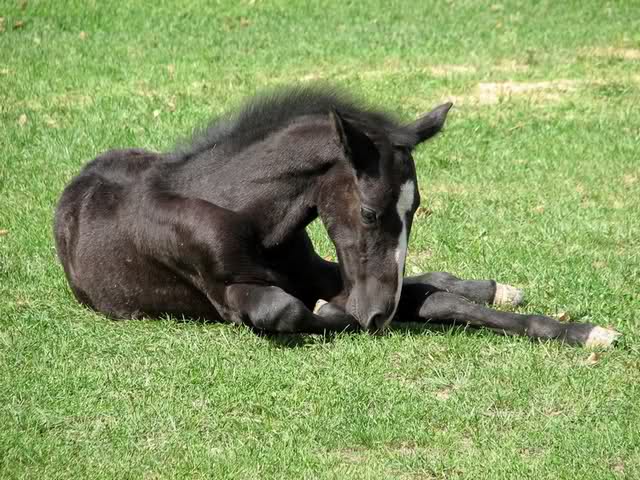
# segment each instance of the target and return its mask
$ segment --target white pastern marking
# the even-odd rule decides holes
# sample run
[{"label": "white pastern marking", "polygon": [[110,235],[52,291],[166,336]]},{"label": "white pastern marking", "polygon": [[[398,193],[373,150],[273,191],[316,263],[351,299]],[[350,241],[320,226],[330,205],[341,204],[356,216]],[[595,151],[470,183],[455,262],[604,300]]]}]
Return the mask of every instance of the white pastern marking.
[{"label": "white pastern marking", "polygon": [[622,335],[614,330],[597,326],[595,326],[590,332],[584,346],[591,347],[602,347],[606,348],[612,346],[615,342]]},{"label": "white pastern marking", "polygon": [[523,302],[524,298],[524,291],[509,285],[498,283],[496,283],[496,291],[494,297],[493,304],[498,305],[511,305],[515,306],[519,305]]},{"label": "white pastern marking", "polygon": [[393,318],[397,309],[399,302],[402,288],[403,270],[407,252],[408,235],[406,218],[413,205],[415,197],[415,185],[413,181],[409,180],[402,185],[400,189],[400,193],[396,208],[398,214],[402,223],[402,229],[399,236],[397,246],[395,252],[395,259],[397,264],[398,272],[397,290],[395,296],[395,305],[392,313],[386,323],[389,323]]}]

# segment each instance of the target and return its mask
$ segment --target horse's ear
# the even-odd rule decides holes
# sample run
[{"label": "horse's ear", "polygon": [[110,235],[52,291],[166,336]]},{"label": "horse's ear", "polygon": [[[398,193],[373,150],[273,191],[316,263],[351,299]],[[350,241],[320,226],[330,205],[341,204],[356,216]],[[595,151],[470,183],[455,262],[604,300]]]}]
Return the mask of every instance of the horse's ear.
[{"label": "horse's ear", "polygon": [[373,141],[351,120],[339,112],[335,109],[330,109],[330,119],[341,146],[345,155],[357,173],[361,173],[371,168],[375,165],[377,168],[379,153]]},{"label": "horse's ear", "polygon": [[416,135],[417,140],[416,145],[425,141],[437,134],[442,128],[445,122],[448,113],[453,104],[450,101],[437,107],[430,112],[424,115],[414,122],[404,127]]}]

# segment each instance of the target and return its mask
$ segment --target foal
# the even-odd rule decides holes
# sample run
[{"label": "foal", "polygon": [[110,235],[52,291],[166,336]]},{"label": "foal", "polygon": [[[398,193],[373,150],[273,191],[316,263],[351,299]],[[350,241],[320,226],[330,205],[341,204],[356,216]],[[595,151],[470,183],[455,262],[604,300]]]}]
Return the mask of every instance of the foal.
[{"label": "foal", "polygon": [[[297,88],[255,98],[234,115],[216,121],[190,147],[163,154],[138,149],[110,150],[89,163],[64,191],[55,214],[56,249],[77,300],[113,318],[156,316],[167,313],[236,323],[271,332],[317,332],[358,328],[380,332],[392,321],[459,321],[504,333],[590,345],[611,346],[618,333],[590,324],[562,323],[548,317],[493,311],[484,304],[521,302],[522,292],[491,280],[464,281],[442,272],[402,278],[413,216],[420,202],[412,150],[441,130],[451,104],[444,104],[410,124],[402,124],[384,113],[360,107],[340,94],[309,88]],[[304,227],[319,216],[336,248],[338,263],[327,262],[316,254]]]}]

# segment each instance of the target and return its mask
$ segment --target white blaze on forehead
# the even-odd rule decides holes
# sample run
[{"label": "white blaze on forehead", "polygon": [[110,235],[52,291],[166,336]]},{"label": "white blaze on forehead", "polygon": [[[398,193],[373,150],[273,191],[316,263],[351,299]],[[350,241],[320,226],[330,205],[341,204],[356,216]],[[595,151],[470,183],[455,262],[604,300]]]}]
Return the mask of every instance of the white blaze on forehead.
[{"label": "white blaze on forehead", "polygon": [[395,260],[397,264],[398,273],[397,286],[395,297],[395,304],[393,312],[387,321],[391,321],[397,309],[401,293],[402,286],[403,270],[406,257],[408,240],[407,219],[407,214],[412,208],[415,197],[415,185],[413,181],[409,180],[402,185],[400,189],[400,193],[396,208],[399,217],[402,223],[402,228],[398,239],[398,243],[395,252]]}]

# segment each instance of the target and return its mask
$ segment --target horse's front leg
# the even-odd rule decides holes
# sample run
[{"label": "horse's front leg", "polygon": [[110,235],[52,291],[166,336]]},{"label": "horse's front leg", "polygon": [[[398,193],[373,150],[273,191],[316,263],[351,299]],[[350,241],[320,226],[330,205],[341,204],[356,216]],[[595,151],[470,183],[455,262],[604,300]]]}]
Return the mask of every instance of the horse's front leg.
[{"label": "horse's front leg", "polygon": [[550,317],[497,311],[480,304],[474,303],[461,295],[439,289],[431,285],[414,282],[404,284],[397,315],[394,320],[402,322],[451,321],[479,327],[486,327],[498,333],[527,336],[533,339],[558,340],[578,345],[610,347],[621,334],[613,330],[585,323],[562,323]]},{"label": "horse's front leg", "polygon": [[358,328],[357,321],[338,307],[325,302],[318,302],[313,312],[299,299],[287,293],[279,287],[248,284],[234,284],[225,288],[225,302],[228,309],[236,316],[232,321],[241,322],[259,330],[274,333],[322,333],[326,331],[337,331],[354,330]]},{"label": "horse's front leg", "polygon": [[521,304],[524,300],[524,291],[510,285],[499,283],[494,280],[463,280],[445,272],[432,272],[412,277],[407,277],[404,279],[403,286],[410,284],[427,284],[442,290],[460,295],[477,303],[483,304],[504,305],[511,305],[516,306]]}]

